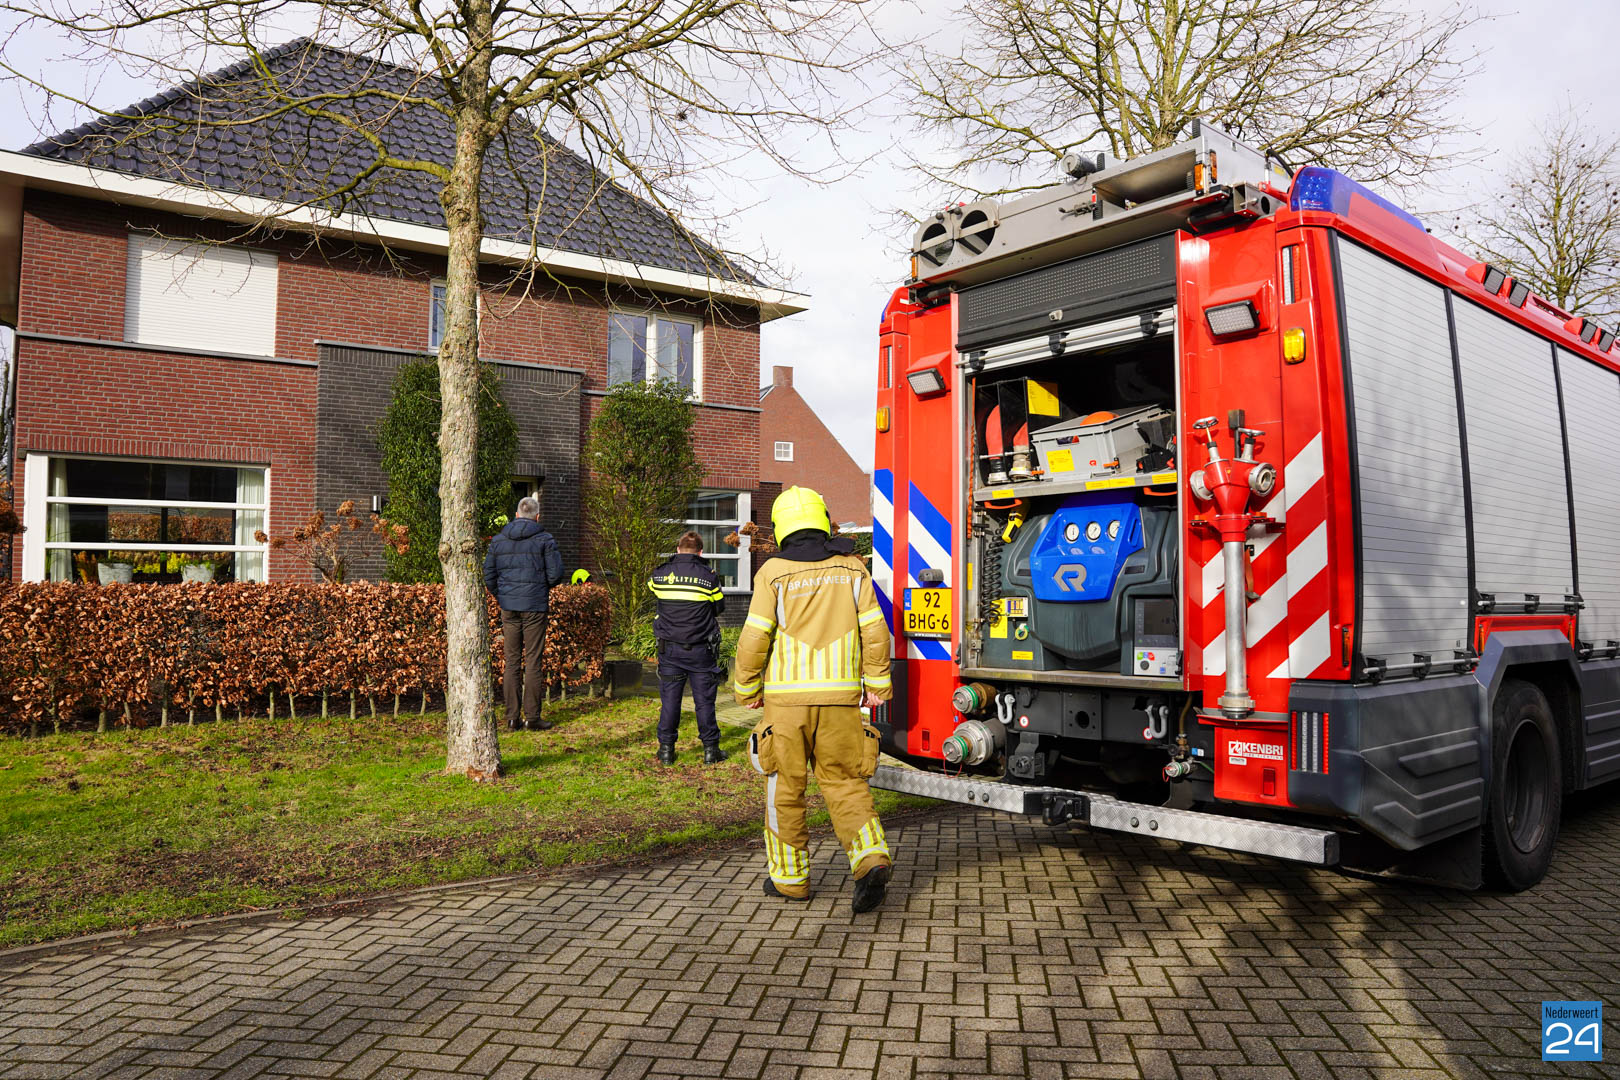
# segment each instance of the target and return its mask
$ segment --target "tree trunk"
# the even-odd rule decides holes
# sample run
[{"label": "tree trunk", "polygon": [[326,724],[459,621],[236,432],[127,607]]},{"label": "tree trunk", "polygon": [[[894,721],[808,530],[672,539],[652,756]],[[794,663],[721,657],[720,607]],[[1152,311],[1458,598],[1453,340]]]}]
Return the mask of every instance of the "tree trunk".
[{"label": "tree trunk", "polygon": [[501,766],[490,689],[490,649],[476,520],[477,395],[479,391],[478,325],[479,256],[483,227],[480,180],[488,143],[486,106],[490,59],[487,36],[479,48],[477,29],[463,85],[473,90],[457,115],[457,145],[451,175],[440,194],[448,231],[444,334],[438,357],[442,403],[439,443],[441,458],[441,540],[438,553],[443,568],[447,643],[447,771],[484,782],[497,778]]}]

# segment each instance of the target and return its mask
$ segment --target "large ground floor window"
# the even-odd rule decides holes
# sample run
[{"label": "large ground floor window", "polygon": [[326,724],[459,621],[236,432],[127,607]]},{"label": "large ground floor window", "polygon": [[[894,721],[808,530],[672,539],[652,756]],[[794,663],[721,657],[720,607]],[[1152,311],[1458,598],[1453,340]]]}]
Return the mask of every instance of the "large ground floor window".
[{"label": "large ground floor window", "polygon": [[723,588],[729,591],[748,591],[751,587],[748,537],[742,537],[738,548],[731,547],[724,538],[751,519],[751,494],[747,492],[721,491],[701,491],[689,504],[685,524],[702,537],[704,556],[722,580]]},{"label": "large ground floor window", "polygon": [[268,546],[254,540],[254,532],[265,529],[268,503],[268,469],[173,462],[30,454],[26,460],[24,574],[27,580],[159,583],[186,581],[266,581]]}]

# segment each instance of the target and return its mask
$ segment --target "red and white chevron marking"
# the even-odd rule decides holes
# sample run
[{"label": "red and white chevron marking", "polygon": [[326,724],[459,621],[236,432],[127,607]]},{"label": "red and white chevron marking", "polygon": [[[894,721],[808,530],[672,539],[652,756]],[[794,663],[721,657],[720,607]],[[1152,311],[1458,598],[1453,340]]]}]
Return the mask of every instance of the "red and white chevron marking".
[{"label": "red and white chevron marking", "polygon": [[[1330,594],[1328,575],[1328,501],[1324,475],[1322,439],[1319,433],[1283,467],[1278,490],[1263,510],[1283,524],[1279,531],[1252,531],[1254,587],[1260,597],[1248,607],[1248,666],[1251,681],[1309,678],[1331,659]],[[1197,590],[1194,600],[1204,611],[1203,627],[1221,628],[1223,624],[1224,571],[1218,546],[1213,548],[1214,558],[1194,570],[1190,584]],[[1189,658],[1194,670],[1211,677],[1225,675],[1225,630],[1220,629],[1201,645],[1201,658]]]}]

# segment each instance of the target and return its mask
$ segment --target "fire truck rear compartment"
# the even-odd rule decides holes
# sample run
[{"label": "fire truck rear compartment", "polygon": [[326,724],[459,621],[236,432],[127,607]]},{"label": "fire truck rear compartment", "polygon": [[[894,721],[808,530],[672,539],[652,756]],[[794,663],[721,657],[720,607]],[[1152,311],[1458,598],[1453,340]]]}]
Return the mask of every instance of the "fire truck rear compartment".
[{"label": "fire truck rear compartment", "polygon": [[[1178,540],[1174,469],[1175,390],[1173,334],[1159,333],[1132,342],[1006,366],[980,376],[975,413],[976,518],[974,553],[981,571],[975,641],[979,667],[1027,672],[1106,672],[1122,676],[1179,676],[1175,594]],[[1016,413],[1019,398],[1031,402],[1029,416]]]},{"label": "fire truck rear compartment", "polygon": [[[1166,762],[1210,761],[1207,733],[1183,713],[1177,606],[1178,526],[1174,307],[1167,305],[1074,326],[1058,341],[1024,339],[986,348],[987,366],[975,376],[970,444],[974,523],[969,548],[977,588],[965,617],[963,675],[982,679],[984,703],[965,712],[952,767],[999,774],[1016,783],[1098,788],[1159,803],[1167,796]],[[1209,769],[1188,765],[1188,793],[1207,798]]]}]

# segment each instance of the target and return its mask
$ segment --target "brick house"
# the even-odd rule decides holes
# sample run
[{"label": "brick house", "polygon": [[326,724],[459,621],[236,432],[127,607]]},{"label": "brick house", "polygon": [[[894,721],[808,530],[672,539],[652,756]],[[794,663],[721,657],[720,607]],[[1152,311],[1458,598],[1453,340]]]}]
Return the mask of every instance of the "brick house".
[{"label": "brick house", "polygon": [[[310,571],[253,541],[255,529],[288,533],[317,507],[329,513],[346,498],[367,510],[387,494],[373,432],[389,398],[393,373],[407,358],[433,354],[440,335],[446,233],[435,194],[424,174],[384,170],[340,201],[315,199],[309,175],[353,168],[365,146],[343,127],[298,116],[231,130],[187,122],[231,109],[230,90],[256,77],[243,64],[0,158],[0,322],[16,328],[15,480],[26,531],[8,567],[13,580],[72,579],[119,550],[139,553],[135,580],[168,581],[178,577],[156,554],[217,558],[216,580],[306,580]],[[501,369],[504,397],[521,433],[513,494],[537,493],[568,565],[593,566],[580,525],[580,446],[596,407],[615,382],[664,376],[685,382],[698,406],[697,442],[709,476],[690,512],[731,587],[749,588],[748,556],[717,541],[752,513],[759,485],[759,324],[803,309],[802,297],[763,286],[656,208],[606,181],[573,153],[529,134],[492,159],[486,174],[486,238],[482,250],[481,357]],[[299,40],[264,54],[270,66],[297,90],[363,85],[423,88],[419,74]],[[450,125],[433,109],[391,107],[374,121],[397,155],[449,161]]]},{"label": "brick house", "polygon": [[785,487],[801,484],[814,488],[825,497],[832,521],[861,532],[871,527],[870,474],[862,470],[794,387],[792,366],[772,366],[772,383],[760,389],[761,414],[758,477]]}]

